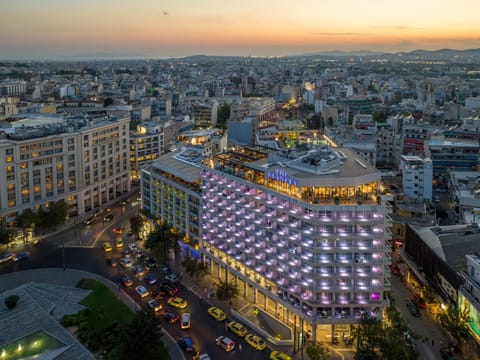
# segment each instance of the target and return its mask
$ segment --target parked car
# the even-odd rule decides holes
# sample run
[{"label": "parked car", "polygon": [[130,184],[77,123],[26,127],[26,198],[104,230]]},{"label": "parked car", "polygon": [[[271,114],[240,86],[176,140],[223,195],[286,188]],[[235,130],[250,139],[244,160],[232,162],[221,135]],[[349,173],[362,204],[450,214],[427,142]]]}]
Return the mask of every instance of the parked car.
[{"label": "parked car", "polygon": [[13,253],[8,253],[4,254],[4,255],[0,257],[0,264],[3,263],[5,263],[11,260],[15,257],[15,254]]},{"label": "parked car", "polygon": [[26,251],[23,251],[18,253],[14,256],[13,261],[18,262],[16,261],[20,261],[27,260],[28,259],[30,254]]},{"label": "parked car", "polygon": [[415,303],[411,302],[410,303],[410,312],[413,316],[418,317],[420,317],[421,316],[420,311],[418,307]]},{"label": "parked car", "polygon": [[84,225],[88,226],[89,225],[90,225],[95,222],[96,219],[94,215],[91,216],[84,221]]},{"label": "parked car", "polygon": [[138,259],[142,257],[143,257],[144,254],[142,249],[138,248],[136,248],[133,252],[134,256]]},{"label": "parked car", "polygon": [[427,305],[425,301],[417,294],[415,294],[412,299],[412,300],[420,309],[425,310],[427,307]]},{"label": "parked car", "polygon": [[269,359],[272,360],[292,360],[292,357],[285,353],[280,351],[272,351],[270,354]]},{"label": "parked car", "polygon": [[133,242],[134,243],[129,243],[128,246],[128,250],[129,248],[130,252],[134,252],[137,247],[135,243]]},{"label": "parked car", "polygon": [[232,332],[241,337],[244,337],[248,332],[247,328],[242,324],[241,323],[232,321],[227,324],[227,326]]},{"label": "parked car", "polygon": [[148,306],[156,312],[162,310],[163,307],[162,304],[155,299],[148,301]]},{"label": "parked car", "polygon": [[215,307],[211,307],[207,310],[209,314],[210,315],[215,319],[218,321],[222,321],[226,319],[226,315],[222,309]]},{"label": "parked car", "polygon": [[109,221],[113,220],[114,216],[111,214],[109,214],[107,215],[103,218],[104,223],[105,222],[111,222]]},{"label": "parked car", "polygon": [[266,347],[266,342],[258,336],[250,333],[245,336],[245,341],[256,350],[264,350]]},{"label": "parked car", "polygon": [[189,329],[191,326],[191,315],[188,313],[183,313],[181,316],[181,321],[180,323],[181,329]]},{"label": "parked car", "polygon": [[222,348],[227,352],[234,350],[235,346],[235,342],[229,338],[225,336],[221,336],[217,338],[216,339],[216,345],[221,347]]}]

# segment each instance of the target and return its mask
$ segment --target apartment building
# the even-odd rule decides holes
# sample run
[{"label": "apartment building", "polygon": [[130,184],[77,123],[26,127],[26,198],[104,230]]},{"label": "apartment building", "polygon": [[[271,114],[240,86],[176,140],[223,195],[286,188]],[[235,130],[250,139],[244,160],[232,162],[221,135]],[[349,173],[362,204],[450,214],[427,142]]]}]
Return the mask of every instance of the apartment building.
[{"label": "apartment building", "polygon": [[428,158],[424,159],[418,156],[401,155],[401,161],[402,179],[403,193],[413,199],[420,201],[432,201],[432,184],[433,172],[432,161]]},{"label": "apartment building", "polygon": [[442,136],[434,136],[428,142],[426,148],[426,156],[432,159],[433,167],[433,174],[434,180],[443,186],[447,180],[447,175],[448,171],[477,171],[479,164],[479,154],[480,146],[478,141],[455,139],[446,139]]},{"label": "apartment building", "polygon": [[69,216],[82,215],[94,209],[103,207],[130,190],[128,146],[129,135],[128,131],[129,117],[116,117],[103,113],[95,115],[83,114],[71,117],[30,115],[21,117],[12,123],[12,127],[2,129],[2,139],[0,139],[0,156],[4,159],[0,163],[0,183],[5,184],[0,189],[0,208],[2,215],[11,220],[28,208],[37,208],[49,202],[62,199],[69,203]]},{"label": "apartment building", "polygon": [[164,152],[164,141],[163,126],[157,122],[152,121],[150,122],[145,122],[137,127],[136,131],[130,132],[130,157],[131,181],[136,182],[140,181],[140,171],[142,167],[160,157]]},{"label": "apartment building", "polygon": [[384,304],[384,292],[389,286],[390,221],[387,216],[387,209],[377,195],[380,183],[380,172],[349,149],[301,144],[288,150],[275,150],[258,147],[238,147],[216,155],[201,171],[202,183],[201,249],[214,274],[231,283],[235,282],[244,296],[253,296],[255,305],[265,310],[270,309],[288,324],[299,324],[303,333],[310,332],[314,340],[326,340],[325,336],[333,336],[336,331],[349,332],[349,324],[358,323],[362,314],[381,317]]}]

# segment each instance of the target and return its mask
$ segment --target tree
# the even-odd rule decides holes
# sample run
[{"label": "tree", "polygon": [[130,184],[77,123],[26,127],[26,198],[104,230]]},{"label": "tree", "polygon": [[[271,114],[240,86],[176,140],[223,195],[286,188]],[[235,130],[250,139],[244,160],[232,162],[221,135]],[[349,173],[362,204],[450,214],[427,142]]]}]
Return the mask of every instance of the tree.
[{"label": "tree", "polygon": [[309,359],[310,360],[325,360],[329,359],[330,355],[330,351],[328,349],[324,344],[320,343],[309,343],[306,347],[306,353]]},{"label": "tree", "polygon": [[449,306],[446,310],[438,314],[438,319],[443,327],[447,330],[454,340],[460,345],[467,339],[469,338],[469,313],[468,308],[459,309],[454,306]]},{"label": "tree", "polygon": [[8,224],[2,216],[0,216],[0,244],[4,244],[7,245],[12,242],[14,237],[14,233],[12,229],[8,226]]},{"label": "tree", "polygon": [[53,226],[56,226],[64,224],[66,219],[67,219],[69,206],[66,202],[66,201],[62,199],[55,202],[49,203],[48,211],[49,217],[51,220]]},{"label": "tree", "polygon": [[159,317],[154,314],[152,310],[138,312],[130,325],[125,330],[122,337],[122,344],[119,358],[120,360],[143,359],[170,359],[167,350],[161,340],[162,334]]},{"label": "tree", "polygon": [[221,282],[219,286],[217,288],[216,295],[219,300],[223,300],[228,301],[234,300],[238,295],[239,294],[239,290],[236,284],[230,284],[226,282]]},{"label": "tree", "polygon": [[208,270],[207,266],[200,261],[194,258],[190,257],[187,257],[183,260],[182,265],[186,273],[192,277],[196,278],[198,279],[203,277],[208,274]]},{"label": "tree", "polygon": [[218,108],[217,117],[217,122],[216,126],[220,128],[226,128],[226,123],[227,121],[230,117],[230,105],[226,103],[223,104],[223,105]]},{"label": "tree", "polygon": [[145,222],[144,218],[140,215],[137,215],[130,218],[130,226],[131,230],[136,238],[139,238],[139,235],[142,228]]},{"label": "tree", "polygon": [[106,107],[107,107],[113,104],[114,102],[113,98],[109,97],[105,98],[104,101],[103,106]]},{"label": "tree", "polygon": [[5,298],[4,302],[6,306],[10,309],[13,309],[16,305],[19,300],[19,296],[17,295],[12,295]]},{"label": "tree", "polygon": [[36,213],[31,209],[27,208],[22,211],[22,214],[19,215],[16,220],[18,226],[21,227],[28,227],[32,225],[33,224],[38,223],[38,217]]},{"label": "tree", "polygon": [[174,231],[174,230],[168,223],[164,222],[159,225],[157,225],[153,231],[149,234],[146,240],[145,247],[151,249],[155,257],[159,259],[167,259],[170,250],[173,250],[176,255],[179,251],[179,245],[178,241],[181,236],[181,234]]}]

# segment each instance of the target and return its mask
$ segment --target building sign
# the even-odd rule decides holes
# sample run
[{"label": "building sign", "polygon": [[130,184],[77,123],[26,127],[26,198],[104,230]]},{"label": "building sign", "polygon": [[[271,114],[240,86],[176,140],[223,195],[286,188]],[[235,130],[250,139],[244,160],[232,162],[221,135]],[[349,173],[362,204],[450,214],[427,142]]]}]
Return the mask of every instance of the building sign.
[{"label": "building sign", "polygon": [[279,169],[276,170],[272,172],[267,171],[266,174],[267,178],[269,178],[275,180],[279,182],[285,183],[289,185],[297,186],[297,182],[294,178],[290,177],[287,171]]}]

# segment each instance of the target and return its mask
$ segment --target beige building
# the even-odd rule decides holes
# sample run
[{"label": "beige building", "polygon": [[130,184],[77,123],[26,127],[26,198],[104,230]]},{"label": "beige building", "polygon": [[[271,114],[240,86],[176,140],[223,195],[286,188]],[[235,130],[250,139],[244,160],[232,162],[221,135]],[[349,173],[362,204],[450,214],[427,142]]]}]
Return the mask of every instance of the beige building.
[{"label": "beige building", "polygon": [[28,208],[37,208],[51,202],[63,199],[69,204],[69,216],[82,215],[95,209],[105,207],[130,190],[130,165],[128,153],[129,135],[129,117],[116,117],[105,114],[95,116],[84,114],[66,118],[60,116],[30,115],[20,118],[7,129],[3,129],[3,137],[0,141],[0,184],[0,211],[8,220],[12,220],[24,210]]}]

